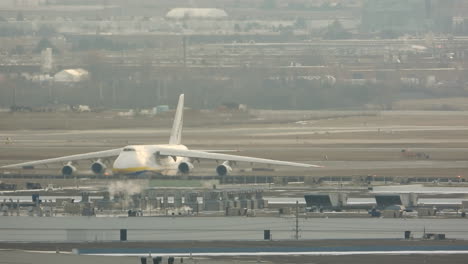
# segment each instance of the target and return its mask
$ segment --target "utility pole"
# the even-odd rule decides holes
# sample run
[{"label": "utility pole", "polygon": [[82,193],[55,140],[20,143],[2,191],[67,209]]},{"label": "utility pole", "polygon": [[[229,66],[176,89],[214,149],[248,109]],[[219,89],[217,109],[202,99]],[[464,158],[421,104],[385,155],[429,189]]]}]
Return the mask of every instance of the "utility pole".
[{"label": "utility pole", "polygon": [[296,215],[295,213],[296,218],[295,233],[295,240],[299,240],[299,205],[297,200],[296,203]]},{"label": "utility pole", "polygon": [[187,65],[186,66],[187,61],[186,61],[187,59],[187,53],[186,55],[187,49],[187,40],[185,35],[184,34],[182,41],[183,55],[183,59],[184,69]]}]

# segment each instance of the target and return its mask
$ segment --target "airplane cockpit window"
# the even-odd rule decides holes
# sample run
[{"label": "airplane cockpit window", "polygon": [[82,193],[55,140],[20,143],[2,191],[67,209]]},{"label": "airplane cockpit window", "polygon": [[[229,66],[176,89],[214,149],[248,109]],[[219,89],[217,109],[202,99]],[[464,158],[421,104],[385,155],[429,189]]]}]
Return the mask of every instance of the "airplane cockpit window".
[{"label": "airplane cockpit window", "polygon": [[126,152],[133,152],[136,150],[133,148],[124,148],[123,151]]}]

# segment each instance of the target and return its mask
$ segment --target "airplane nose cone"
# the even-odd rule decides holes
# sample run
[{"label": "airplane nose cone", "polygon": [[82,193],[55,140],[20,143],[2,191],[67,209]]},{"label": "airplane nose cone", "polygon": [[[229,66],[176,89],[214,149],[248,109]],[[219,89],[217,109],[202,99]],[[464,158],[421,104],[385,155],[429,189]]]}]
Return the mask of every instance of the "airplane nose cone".
[{"label": "airplane nose cone", "polygon": [[125,151],[125,147],[124,149],[116,159],[113,165],[113,169],[112,169],[114,173],[122,174],[137,173],[143,171],[151,170],[150,166],[148,166],[147,162],[147,156],[142,152],[134,151]]},{"label": "airplane nose cone", "polygon": [[136,154],[137,153],[128,153],[122,152],[115,160],[113,164],[113,168],[119,169],[131,167],[137,167],[142,165],[142,163],[138,158]]}]

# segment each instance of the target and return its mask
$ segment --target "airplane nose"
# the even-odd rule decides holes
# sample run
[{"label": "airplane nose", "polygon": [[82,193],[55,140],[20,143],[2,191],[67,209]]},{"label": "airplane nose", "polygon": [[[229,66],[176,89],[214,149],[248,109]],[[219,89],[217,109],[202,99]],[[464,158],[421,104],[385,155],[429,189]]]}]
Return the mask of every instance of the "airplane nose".
[{"label": "airplane nose", "polygon": [[134,167],[139,167],[143,165],[143,162],[140,161],[135,153],[121,153],[115,160],[113,166],[113,168],[120,169]]}]

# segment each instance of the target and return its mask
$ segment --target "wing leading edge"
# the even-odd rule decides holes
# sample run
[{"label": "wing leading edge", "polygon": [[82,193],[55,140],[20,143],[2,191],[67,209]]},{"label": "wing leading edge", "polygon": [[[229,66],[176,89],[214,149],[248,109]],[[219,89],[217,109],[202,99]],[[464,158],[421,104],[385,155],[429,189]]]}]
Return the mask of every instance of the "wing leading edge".
[{"label": "wing leading edge", "polygon": [[87,153],[60,157],[48,159],[33,161],[15,164],[0,167],[1,168],[17,168],[21,167],[48,164],[52,163],[65,162],[80,160],[94,159],[101,158],[105,158],[117,156],[121,153],[122,148],[117,148],[119,149],[114,149],[102,151],[94,152]]},{"label": "wing leading edge", "polygon": [[161,155],[171,156],[175,156],[191,158],[200,159],[222,160],[231,161],[246,162],[255,163],[259,163],[275,165],[288,166],[310,168],[314,167],[319,168],[323,166],[309,164],[292,162],[275,160],[259,158],[250,157],[233,155],[216,153],[212,153],[194,150],[189,150],[171,149],[167,149],[160,149],[159,151]]}]

